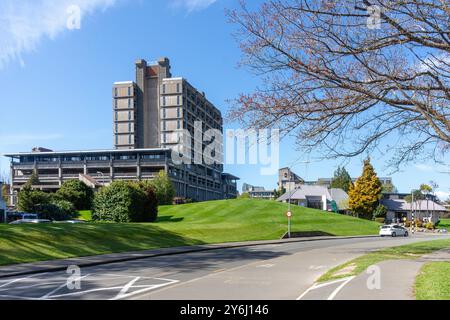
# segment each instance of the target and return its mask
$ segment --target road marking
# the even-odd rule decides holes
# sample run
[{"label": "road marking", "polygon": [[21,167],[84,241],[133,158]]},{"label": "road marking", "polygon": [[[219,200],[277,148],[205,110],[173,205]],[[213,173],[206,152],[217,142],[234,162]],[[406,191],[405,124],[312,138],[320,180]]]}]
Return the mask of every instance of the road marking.
[{"label": "road marking", "polygon": [[263,265],[258,265],[257,268],[270,268],[276,265],[274,264],[265,264]]},{"label": "road marking", "polygon": [[[354,278],[354,276],[350,277],[344,278],[341,279],[338,279],[331,281],[323,283],[318,284],[318,283],[315,284],[310,287],[299,296],[296,300],[301,300],[305,295],[311,291],[334,284],[342,282],[346,282],[345,283],[344,285]],[[330,295],[329,299],[331,297]]]},{"label": "road marking", "polygon": [[[48,293],[38,299],[43,299],[43,300],[48,298],[53,294],[55,293],[61,289],[65,287],[67,287],[67,281],[65,281],[65,282]],[[77,281],[80,281],[85,278],[89,276],[91,274],[86,274],[86,275],[79,277],[78,277],[73,280]]]},{"label": "road marking", "polygon": [[356,277],[354,276],[350,276],[352,277],[348,277],[341,285],[336,288],[328,298],[327,300],[333,300],[335,297],[343,287],[347,284],[353,279]]},{"label": "road marking", "polygon": [[127,283],[113,299],[114,300],[120,299],[121,298],[125,296],[126,296],[127,291],[133,286],[133,284],[141,278],[142,277],[138,276],[136,277]]},{"label": "road marking", "polygon": [[47,274],[47,273],[48,272],[44,273],[33,275],[26,277],[15,279],[14,279],[10,281],[8,281],[2,285],[0,285],[0,288],[5,287],[13,283],[18,282],[20,281],[29,279],[37,276]]}]

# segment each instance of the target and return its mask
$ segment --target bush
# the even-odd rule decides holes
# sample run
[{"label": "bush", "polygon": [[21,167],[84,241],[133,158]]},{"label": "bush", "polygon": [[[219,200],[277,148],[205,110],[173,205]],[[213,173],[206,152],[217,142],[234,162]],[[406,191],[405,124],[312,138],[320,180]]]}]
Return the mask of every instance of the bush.
[{"label": "bush", "polygon": [[109,186],[101,188],[100,191],[95,194],[94,201],[94,205],[92,217],[93,220],[101,221],[120,222],[149,222],[154,219],[155,213],[152,209],[149,193],[144,192],[142,187],[135,183],[123,181],[115,181]]},{"label": "bush", "polygon": [[36,213],[38,207],[42,205],[49,204],[51,200],[52,196],[49,194],[39,190],[32,189],[30,185],[26,184],[20,191],[18,194],[18,201],[17,205],[19,210],[24,212],[31,213]]},{"label": "bush", "polygon": [[142,219],[142,221],[150,222],[154,222],[157,220],[158,212],[158,200],[155,192],[153,186],[149,184],[144,182],[139,182],[138,186],[146,195],[146,201],[144,205],[144,209]]},{"label": "bush", "polygon": [[65,182],[57,192],[56,194],[60,199],[65,200],[70,202],[74,205],[76,210],[90,210],[92,207],[92,205],[94,194],[93,190],[88,186],[84,183],[78,180],[70,180]]},{"label": "bush", "polygon": [[76,214],[75,209],[72,203],[68,201],[62,200],[54,200],[49,203],[40,204],[36,208],[35,213],[38,213],[40,219],[46,219],[59,221],[66,220],[74,218]]},{"label": "bush", "polygon": [[383,205],[378,205],[376,209],[375,209],[373,213],[373,217],[374,219],[379,218],[385,218],[387,214],[387,208]]},{"label": "bush", "polygon": [[427,222],[429,223],[426,223],[424,227],[429,230],[434,230],[434,224],[431,222]]},{"label": "bush", "polygon": [[250,197],[249,193],[247,192],[242,193],[239,197],[241,199],[249,199]]},{"label": "bush", "polygon": [[157,177],[152,180],[147,180],[143,182],[152,186],[158,200],[158,205],[170,205],[173,203],[173,199],[175,195],[175,190],[171,181],[167,175],[165,171],[160,171]]},{"label": "bush", "polygon": [[439,220],[438,219],[434,225],[434,226],[436,229],[439,225],[441,221]]}]

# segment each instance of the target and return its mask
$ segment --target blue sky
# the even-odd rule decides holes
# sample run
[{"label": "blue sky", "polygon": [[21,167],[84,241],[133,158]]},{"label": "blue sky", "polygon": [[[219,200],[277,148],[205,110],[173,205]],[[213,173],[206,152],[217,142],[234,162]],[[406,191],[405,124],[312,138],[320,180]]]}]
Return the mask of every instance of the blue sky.
[{"label": "blue sky", "polygon": [[[0,85],[2,96],[0,107],[0,154],[30,150],[33,146],[42,146],[57,150],[72,150],[106,148],[112,148],[111,86],[114,81],[134,80],[134,62],[138,57],[151,61],[165,55],[171,59],[173,76],[184,76],[226,114],[229,105],[227,101],[237,97],[239,93],[252,91],[259,81],[245,69],[237,67],[241,54],[233,35],[234,26],[228,23],[223,9],[237,6],[237,0],[153,0],[149,1],[115,0],[69,0],[52,1],[48,0],[30,1],[2,0],[0,4],[0,20],[7,22],[0,25]],[[361,171],[363,157],[355,158],[350,161],[314,161],[314,155],[309,156],[294,148],[292,139],[285,139],[281,145],[280,166],[295,164],[293,170],[307,180],[331,176],[338,165],[345,164],[351,176],[358,176]],[[409,165],[391,176],[400,191],[407,192],[423,183],[433,180],[439,184],[441,198],[450,194],[450,174],[439,173],[450,169],[430,163],[418,163]],[[277,176],[261,176],[259,166],[245,165],[229,165],[225,170],[241,177],[241,181],[272,189],[276,187]],[[78,4],[82,9],[81,29],[77,30],[67,30],[65,8],[70,4]],[[372,160],[379,176],[388,176],[390,171],[385,165],[388,155],[372,154]],[[1,157],[0,170],[4,172],[9,168],[8,159]],[[301,162],[310,159],[309,165]],[[233,127],[229,122],[224,127]]]}]

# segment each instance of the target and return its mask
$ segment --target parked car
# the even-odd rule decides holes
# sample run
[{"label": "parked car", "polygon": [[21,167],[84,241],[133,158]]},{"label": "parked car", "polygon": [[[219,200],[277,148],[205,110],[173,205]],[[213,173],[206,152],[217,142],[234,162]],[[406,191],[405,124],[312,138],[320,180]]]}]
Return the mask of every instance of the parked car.
[{"label": "parked car", "polygon": [[384,225],[380,227],[380,231],[379,234],[381,237],[388,236],[396,237],[397,236],[402,236],[407,237],[409,234],[407,229],[399,225],[393,224],[389,225]]},{"label": "parked car", "polygon": [[21,224],[35,224],[48,223],[52,223],[52,221],[51,220],[43,219],[21,219],[14,221],[10,223],[8,223],[12,225]]}]

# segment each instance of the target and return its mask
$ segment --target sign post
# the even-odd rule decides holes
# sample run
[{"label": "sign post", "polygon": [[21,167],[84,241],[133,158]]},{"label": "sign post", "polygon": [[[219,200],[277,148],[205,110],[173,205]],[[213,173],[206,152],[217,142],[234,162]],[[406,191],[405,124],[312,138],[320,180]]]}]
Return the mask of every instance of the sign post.
[{"label": "sign post", "polygon": [[286,214],[286,215],[288,219],[288,238],[291,238],[291,222],[292,212],[290,211],[289,210]]}]

